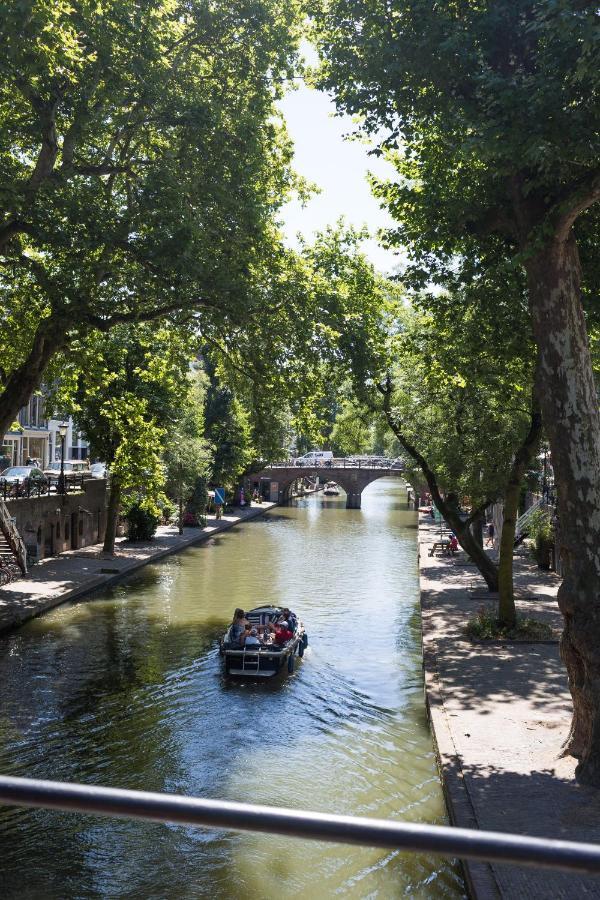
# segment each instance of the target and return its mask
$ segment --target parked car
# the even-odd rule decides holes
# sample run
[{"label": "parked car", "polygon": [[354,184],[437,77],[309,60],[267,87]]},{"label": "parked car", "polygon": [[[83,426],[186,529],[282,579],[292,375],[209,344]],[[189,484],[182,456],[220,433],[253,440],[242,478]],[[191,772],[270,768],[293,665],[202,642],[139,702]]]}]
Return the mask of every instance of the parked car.
[{"label": "parked car", "polygon": [[93,478],[107,478],[107,465],[101,462],[98,462],[91,465],[90,469],[90,473]]},{"label": "parked car", "polygon": [[301,466],[321,466],[326,465],[331,466],[333,461],[333,455],[332,451],[326,451],[312,450],[296,460],[296,465]]},{"label": "parked car", "polygon": [[[64,463],[64,473],[65,481],[73,481],[78,475],[90,473],[90,468],[87,460],[66,460]],[[44,474],[53,482],[60,477],[61,467],[60,460],[47,465],[44,470]]]},{"label": "parked car", "polygon": [[28,493],[34,490],[46,490],[49,482],[48,478],[39,468],[32,466],[12,466],[3,470],[0,474],[0,492],[13,496],[17,496],[23,492]]}]

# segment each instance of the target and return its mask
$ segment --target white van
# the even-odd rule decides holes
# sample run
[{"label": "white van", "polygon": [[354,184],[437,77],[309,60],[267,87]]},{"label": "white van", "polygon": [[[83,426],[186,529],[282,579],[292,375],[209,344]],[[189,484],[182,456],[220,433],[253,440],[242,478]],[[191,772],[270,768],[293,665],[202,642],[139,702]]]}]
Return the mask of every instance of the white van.
[{"label": "white van", "polygon": [[331,465],[333,461],[333,455],[332,451],[328,451],[312,450],[296,460],[296,465],[307,466],[318,466]]}]

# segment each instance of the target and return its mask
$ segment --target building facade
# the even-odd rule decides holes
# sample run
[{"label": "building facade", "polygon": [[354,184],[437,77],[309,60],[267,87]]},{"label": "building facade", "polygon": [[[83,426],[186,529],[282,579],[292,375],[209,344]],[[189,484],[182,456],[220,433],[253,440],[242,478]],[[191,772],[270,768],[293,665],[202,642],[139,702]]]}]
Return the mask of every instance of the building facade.
[{"label": "building facade", "polygon": [[[28,404],[20,410],[18,417],[18,427],[4,435],[0,452],[0,469],[10,466],[25,465],[28,460],[34,460],[42,469],[50,463],[61,460],[61,437],[59,431],[61,420],[47,417],[44,394],[33,395]],[[89,446],[78,431],[73,420],[69,417],[67,434],[65,438],[64,457],[65,461],[87,459],[89,454]]]}]

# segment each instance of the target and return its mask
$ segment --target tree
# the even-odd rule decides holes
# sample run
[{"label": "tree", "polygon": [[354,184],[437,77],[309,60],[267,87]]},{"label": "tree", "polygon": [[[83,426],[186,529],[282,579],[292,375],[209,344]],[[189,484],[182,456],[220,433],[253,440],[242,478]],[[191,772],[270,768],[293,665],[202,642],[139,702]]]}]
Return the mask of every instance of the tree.
[{"label": "tree", "polygon": [[[480,276],[465,288],[457,268],[452,291],[423,292],[415,301],[417,309],[410,309],[404,292],[380,277],[360,252],[360,235],[337,228],[322,234],[312,249],[314,270],[324,282],[322,304],[329,312],[329,328],[337,337],[338,361],[344,365],[360,401],[376,415],[382,415],[406,454],[413,460],[427,484],[437,506],[493,592],[500,588],[500,617],[504,624],[514,624],[515,612],[512,579],[512,554],[520,482],[540,437],[541,421],[533,391],[534,356],[522,281],[514,271],[505,271],[502,278]],[[493,502],[504,498],[506,509],[501,545],[503,552],[499,570],[474,537],[470,528]],[[470,511],[464,515],[459,505],[465,500]]]},{"label": "tree", "polygon": [[153,509],[162,495],[165,479],[161,450],[169,427],[177,422],[188,389],[187,374],[190,356],[189,346],[174,329],[139,326],[116,326],[109,334],[93,333],[80,348],[77,361],[65,369],[65,377],[58,389],[61,405],[73,415],[80,429],[90,443],[93,453],[99,455],[109,467],[110,483],[104,551],[113,554],[116,527],[122,502],[129,499]]},{"label": "tree", "polygon": [[183,515],[184,507],[193,493],[200,479],[205,482],[210,469],[211,459],[210,447],[204,436],[204,411],[208,381],[207,376],[198,363],[188,377],[188,389],[180,419],[175,425],[165,446],[164,459],[166,467],[166,483],[165,488],[167,495],[177,500],[179,505],[179,534],[183,533]]},{"label": "tree", "polygon": [[[296,0],[282,6],[274,0],[217,0],[209,6],[174,0],[151,0],[139,5],[117,0],[76,3],[25,0],[21,3],[0,2],[0,37],[5,51],[0,62],[0,344],[3,358],[0,373],[0,435],[39,384],[52,357],[93,331],[165,317],[197,315],[207,332],[242,318],[250,297],[258,293],[259,262],[279,240],[273,226],[274,214],[295,182],[289,170],[290,151],[275,105],[284,81],[294,72],[300,13]],[[262,280],[263,314],[268,314],[268,280]]]},{"label": "tree", "polygon": [[357,454],[365,454],[373,451],[374,426],[374,417],[371,411],[363,407],[352,398],[343,400],[336,416],[330,438],[330,443],[335,455],[340,456],[349,456]]},{"label": "tree", "polygon": [[255,457],[255,451],[251,444],[251,430],[248,413],[242,404],[229,387],[218,380],[213,374],[208,392],[205,413],[205,434],[212,447],[211,477],[214,484],[226,487],[231,494],[234,490],[240,477]]},{"label": "tree", "polygon": [[565,623],[560,649],[568,671],[574,711],[569,750],[580,759],[576,777],[600,785],[600,616],[596,613],[600,591],[600,522],[582,512],[600,507],[600,418],[582,302],[578,237],[591,227],[597,232],[597,212],[591,208],[600,198],[598,154],[600,66],[596,7],[581,0],[491,0],[482,4],[392,0],[384,8],[373,0],[324,0],[316,10],[317,34],[324,61],[320,85],[336,92],[339,108],[361,116],[367,131],[388,130],[387,146],[394,149],[399,179],[378,189],[398,223],[392,239],[408,247],[412,264],[409,276],[415,283],[446,277],[458,254],[483,270],[509,259],[525,273],[535,340],[539,351],[540,402],[551,449],[557,486],[563,568],[559,602]]}]

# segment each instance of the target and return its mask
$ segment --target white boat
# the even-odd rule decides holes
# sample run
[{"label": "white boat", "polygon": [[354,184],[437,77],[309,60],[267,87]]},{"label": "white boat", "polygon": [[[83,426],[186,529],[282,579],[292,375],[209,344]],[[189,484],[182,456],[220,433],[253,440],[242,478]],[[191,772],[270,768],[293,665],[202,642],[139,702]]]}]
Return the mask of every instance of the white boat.
[{"label": "white boat", "polygon": [[325,484],[323,491],[324,496],[339,496],[340,491],[338,486],[334,481],[330,481]]}]

